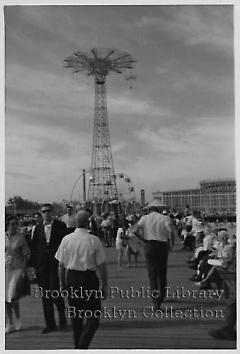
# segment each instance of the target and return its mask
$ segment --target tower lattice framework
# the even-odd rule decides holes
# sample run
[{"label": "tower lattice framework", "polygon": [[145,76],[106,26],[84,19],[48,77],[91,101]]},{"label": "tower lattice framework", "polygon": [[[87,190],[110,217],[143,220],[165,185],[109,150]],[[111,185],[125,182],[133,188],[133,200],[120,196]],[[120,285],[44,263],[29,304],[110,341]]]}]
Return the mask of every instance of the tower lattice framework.
[{"label": "tower lattice framework", "polygon": [[91,176],[89,183],[88,194],[88,200],[91,201],[101,202],[105,200],[109,200],[118,199],[118,193],[114,169],[110,138],[108,115],[107,110],[106,87],[106,83],[107,75],[111,72],[122,74],[129,69],[132,69],[134,61],[130,54],[112,49],[98,49],[94,48],[86,52],[77,51],[72,56],[65,59],[66,67],[73,68],[74,73],[85,72],[89,76],[93,76],[95,80],[95,100],[94,123],[92,147]]}]

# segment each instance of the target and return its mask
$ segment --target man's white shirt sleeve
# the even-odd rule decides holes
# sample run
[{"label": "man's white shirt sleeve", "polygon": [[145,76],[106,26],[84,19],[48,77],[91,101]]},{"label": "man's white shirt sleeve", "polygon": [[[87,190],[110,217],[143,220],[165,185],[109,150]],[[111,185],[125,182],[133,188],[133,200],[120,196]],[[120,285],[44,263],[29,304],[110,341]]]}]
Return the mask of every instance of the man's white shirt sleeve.
[{"label": "man's white shirt sleeve", "polygon": [[142,216],[139,221],[138,224],[140,227],[143,227],[144,223],[144,216]]},{"label": "man's white shirt sleeve", "polygon": [[58,261],[64,265],[65,265],[65,250],[64,239],[63,239],[55,255],[55,257]]}]

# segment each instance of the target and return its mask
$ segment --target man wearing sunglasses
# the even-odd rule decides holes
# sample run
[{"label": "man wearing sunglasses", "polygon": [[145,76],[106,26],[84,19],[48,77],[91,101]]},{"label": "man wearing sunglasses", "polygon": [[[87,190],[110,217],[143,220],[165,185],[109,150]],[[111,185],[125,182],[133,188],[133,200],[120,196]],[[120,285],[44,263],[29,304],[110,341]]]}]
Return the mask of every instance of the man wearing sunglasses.
[{"label": "man wearing sunglasses", "polygon": [[[54,256],[63,238],[67,233],[67,229],[65,223],[53,218],[51,204],[47,203],[42,205],[41,212],[43,222],[36,225],[31,242],[31,265],[35,268],[37,279],[39,286],[42,290],[43,294],[46,294],[46,290],[59,290],[58,263]],[[57,330],[57,328],[54,316],[54,303],[57,308],[59,316],[59,325],[60,329],[64,329],[66,325],[65,308],[64,299],[61,297],[54,298],[43,295],[42,300],[43,310],[46,326],[42,331],[43,334]]]}]

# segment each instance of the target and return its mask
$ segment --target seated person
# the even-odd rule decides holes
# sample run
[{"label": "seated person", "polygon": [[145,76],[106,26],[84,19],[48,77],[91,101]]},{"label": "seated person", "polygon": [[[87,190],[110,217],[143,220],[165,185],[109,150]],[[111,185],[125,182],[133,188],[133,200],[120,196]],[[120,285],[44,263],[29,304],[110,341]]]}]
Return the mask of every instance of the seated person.
[{"label": "seated person", "polygon": [[203,241],[205,236],[203,231],[196,233],[195,242],[195,246],[194,255],[186,262],[190,264],[189,267],[193,269],[197,269],[197,266],[199,262],[199,255],[204,249]]},{"label": "seated person", "polygon": [[222,249],[227,243],[228,238],[228,234],[226,229],[221,229],[218,231],[218,235],[216,239],[215,240],[213,236],[211,249],[208,250],[201,255],[200,256],[202,257],[197,267],[197,273],[190,278],[191,281],[198,281],[198,282],[204,279],[208,273],[212,266],[208,262],[209,259],[213,259],[220,258],[220,254]]},{"label": "seated person", "polygon": [[[219,239],[220,243],[217,250],[217,258],[210,258],[207,260],[207,264],[210,267],[208,273],[205,269],[205,275],[203,279],[200,283],[195,283],[202,288],[207,288],[211,287],[211,282],[215,282],[218,288],[222,287],[220,282],[221,280],[216,271],[217,267],[225,268],[227,269],[233,263],[236,256],[236,239],[234,235],[230,237],[226,231],[219,231]],[[206,263],[205,265],[207,270]]]},{"label": "seated person", "polygon": [[204,256],[212,252],[212,247],[217,235],[217,231],[216,229],[212,229],[208,224],[204,229],[204,237],[203,239],[201,248],[196,249],[193,257],[190,258],[192,259],[187,260],[187,264],[188,263],[191,265],[190,268],[195,269],[197,269],[197,265],[199,264],[200,260],[202,260]]},{"label": "seated person", "polygon": [[183,244],[185,240],[185,238],[186,238],[188,233],[187,232],[186,228],[182,228],[181,231],[180,237],[182,241]]},{"label": "seated person", "polygon": [[189,211],[183,220],[184,224],[185,224],[187,232],[189,233],[192,229],[192,222],[193,216]]},{"label": "seated person", "polygon": [[195,249],[195,243],[196,239],[195,235],[190,232],[189,234],[188,232],[184,239],[183,243],[184,247],[182,248],[192,251]]}]

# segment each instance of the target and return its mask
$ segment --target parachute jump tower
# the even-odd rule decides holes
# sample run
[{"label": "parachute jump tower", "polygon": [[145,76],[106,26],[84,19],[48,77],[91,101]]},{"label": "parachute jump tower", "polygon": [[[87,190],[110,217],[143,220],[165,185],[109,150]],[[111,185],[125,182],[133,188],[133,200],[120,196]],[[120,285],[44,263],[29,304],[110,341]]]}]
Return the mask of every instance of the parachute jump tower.
[{"label": "parachute jump tower", "polygon": [[64,60],[67,68],[72,68],[74,73],[85,73],[89,76],[93,76],[95,83],[95,99],[94,124],[92,146],[91,176],[89,180],[88,197],[89,202],[101,203],[104,201],[109,201],[118,200],[118,192],[111,148],[108,115],[107,110],[106,87],[106,77],[111,73],[123,74],[132,69],[135,62],[130,54],[113,49],[101,49],[93,48],[86,52],[77,51],[71,56]]}]

